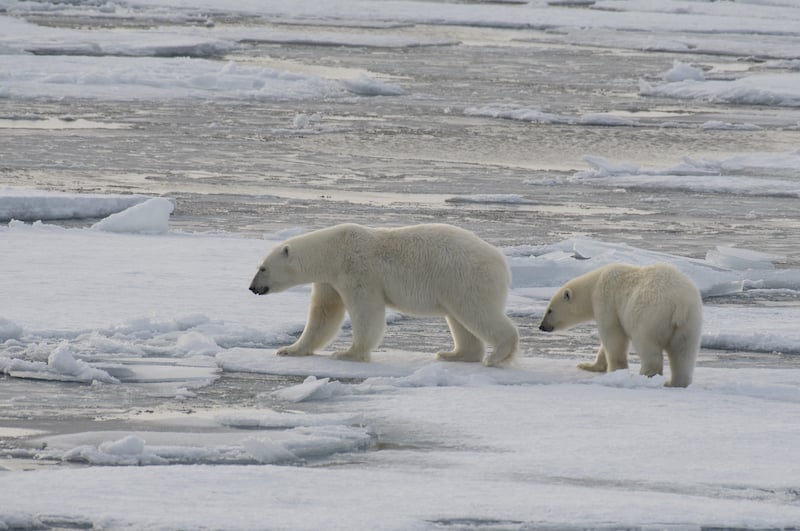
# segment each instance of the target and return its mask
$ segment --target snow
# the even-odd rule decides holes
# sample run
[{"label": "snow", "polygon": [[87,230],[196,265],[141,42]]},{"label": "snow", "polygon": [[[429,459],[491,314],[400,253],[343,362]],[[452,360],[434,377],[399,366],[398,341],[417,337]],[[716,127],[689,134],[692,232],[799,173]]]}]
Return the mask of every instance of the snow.
[{"label": "snow", "polygon": [[105,371],[93,368],[87,363],[75,358],[75,355],[67,344],[63,344],[53,350],[48,359],[47,364],[48,368],[54,370],[58,373],[74,378],[81,381],[97,381],[105,383],[119,383],[116,379],[112,377]]},{"label": "snow", "polygon": [[135,195],[68,194],[59,192],[7,187],[2,187],[0,191],[0,220],[8,221],[14,219],[24,221],[68,219],[102,218],[148,200],[147,196]]},{"label": "snow", "polygon": [[[790,258],[715,242],[696,258],[576,236],[551,243],[504,248],[514,278],[507,311],[520,322],[537,323],[556,287],[573,277],[610,262],[673,264],[692,278],[704,296],[703,350],[746,354],[780,353],[789,367],[769,368],[720,362],[698,367],[689,389],[664,389],[665,377],[641,377],[634,355],[629,370],[597,375],[574,368],[594,353],[566,346],[564,357],[544,356],[536,333],[523,344],[520,359],[506,369],[437,361],[424,337],[412,351],[380,347],[369,364],[333,360],[327,351],[304,358],[276,357],[275,349],[294,340],[305,322],[310,292],[308,285],[264,298],[250,294],[246,287],[262,255],[277,241],[306,230],[292,226],[258,240],[231,234],[195,234],[170,231],[171,199],[136,195],[69,194],[3,186],[0,196],[0,371],[3,375],[2,410],[24,414],[28,393],[14,393],[19,381],[54,402],[78,392],[88,408],[103,396],[146,395],[89,428],[79,422],[62,431],[26,432],[26,417],[0,429],[0,528],[214,529],[659,528],[794,528],[800,520],[797,489],[800,465],[790,451],[799,446],[800,369],[790,365],[800,353],[799,308],[800,284],[800,270]],[[618,50],[670,50],[688,58],[631,75],[648,104],[663,98],[738,105],[800,106],[798,7],[791,2],[586,1],[508,3],[242,0],[142,0],[123,2],[38,2],[0,0],[0,99],[96,100],[307,101],[354,98],[412,100],[421,83],[366,69],[246,59],[247,43],[303,43],[309,47],[354,46],[379,54],[383,49],[455,45],[475,27],[498,31],[530,54],[539,46],[588,45]],[[689,154],[675,161],[643,164],[586,153],[587,169],[563,175],[565,182],[587,187],[646,190],[644,202],[659,203],[664,192],[713,193],[741,196],[800,198],[800,151],[709,156]],[[500,100],[464,103],[461,120],[482,123],[488,118],[522,121],[535,126],[662,127],[629,113],[528,102],[525,90]],[[231,372],[263,376],[264,389],[231,407],[221,395],[219,407],[197,411],[192,401],[202,388]],[[530,179],[515,194],[476,194],[467,188],[447,191],[440,199],[454,205],[531,205],[538,186],[555,186],[554,180]],[[726,73],[696,59],[701,54],[777,59]],[[120,28],[85,31],[33,23],[24,19],[122,20]],[[729,115],[690,126],[708,131],[758,131],[747,119]],[[752,292],[776,295],[769,306],[726,304],[719,298]],[[285,125],[302,134],[318,131],[319,115],[295,112]],[[101,219],[90,228],[62,228],[47,220]],[[174,409],[138,407],[151,395],[174,401]],[[285,377],[277,389],[267,387],[268,377]],[[9,436],[29,439],[24,449],[9,442]],[[26,117],[2,116],[20,127]],[[14,459],[26,459],[27,470],[15,467]]]},{"label": "snow", "polygon": [[399,85],[387,83],[372,78],[365,74],[354,79],[346,79],[342,81],[343,86],[352,93],[364,96],[399,96],[405,93]]},{"label": "snow", "polygon": [[795,107],[800,106],[800,74],[790,73],[778,74],[756,74],[733,80],[704,80],[686,79],[659,85],[653,85],[645,81],[641,81],[639,89],[641,96],[664,97],[687,99],[694,99],[711,102],[724,102],[747,105],[773,105]]},{"label": "snow", "polygon": [[[481,521],[501,514],[511,522],[532,520],[531,500],[549,514],[547,525],[587,525],[610,518],[621,525],[656,525],[660,522],[702,522],[723,526],[788,526],[800,517],[793,495],[800,468],[774,452],[774,440],[792,448],[800,443],[795,419],[800,401],[800,369],[698,367],[693,385],[684,391],[664,388],[665,377],[647,378],[638,375],[634,356],[631,369],[600,375],[575,370],[576,359],[538,357],[536,342],[527,343],[515,365],[505,369],[435,361],[431,346],[421,344],[418,351],[379,350],[370,364],[332,360],[328,353],[302,358],[276,357],[274,348],[291,340],[304,324],[309,294],[307,285],[266,299],[252,296],[245,287],[265,250],[297,228],[259,240],[227,235],[109,232],[13,222],[0,229],[0,241],[15,252],[0,255],[3,341],[0,345],[0,370],[11,377],[122,387],[150,382],[160,394],[190,404],[195,390],[218,378],[221,370],[303,378],[260,397],[252,407],[166,418],[156,412],[138,416],[131,429],[34,435],[34,445],[24,455],[39,461],[78,464],[88,467],[0,473],[0,482],[13,482],[15,489],[3,491],[0,520],[5,526],[63,522],[124,527],[260,527],[265,498],[273,526],[314,529],[322,521],[341,519],[354,529],[427,527],[430,522]],[[614,260],[639,264],[663,261],[675,264],[698,284],[705,298],[703,348],[800,355],[797,308],[715,306],[714,297],[753,289],[800,293],[800,270],[774,267],[784,257],[722,245],[709,249],[703,260],[588,239],[574,238],[547,245],[505,248],[514,278],[509,309],[516,317],[537,322],[554,290],[569,278]],[[798,154],[752,154],[687,166],[686,170],[791,166]],[[643,171],[636,166],[592,160],[607,178]],[[59,277],[50,282],[29,264],[59,255]],[[312,467],[358,454],[359,466]],[[369,498],[371,510],[353,515],[350,503]],[[149,515],[166,501],[177,508],[153,519]],[[462,492],[443,505],[435,492]],[[43,195],[37,208],[46,211],[51,198]],[[658,500],[658,515],[643,509]],[[564,512],[582,498],[581,511]],[[293,410],[319,406],[318,413]],[[759,466],[730,467],[731,461]],[[404,446],[429,449],[410,453]],[[643,174],[662,179],[659,170]],[[212,500],[199,506],[189,500]]]},{"label": "snow", "polygon": [[[9,505],[3,510],[6,523],[52,518],[104,523],[108,527],[180,528],[200,522],[209,527],[259,528],[268,520],[272,528],[315,529],[324,524],[330,527],[400,529],[435,527],[433,522],[482,521],[501,515],[510,522],[531,521],[589,526],[612,519],[622,525],[656,527],[665,520],[688,526],[698,522],[731,527],[788,526],[800,516],[793,501],[797,466],[792,460],[771,459],[775,439],[792,448],[799,436],[793,421],[798,406],[796,371],[785,371],[786,381],[769,372],[709,370],[699,372],[709,383],[676,392],[643,379],[613,372],[587,384],[409,388],[331,402],[331,406],[358,409],[381,430],[380,438],[391,448],[364,454],[362,466],[322,467],[231,466],[224,459],[273,462],[292,458],[285,450],[300,451],[299,434],[291,434],[281,445],[257,437],[236,443],[205,443],[204,449],[220,460],[217,466],[134,467],[123,472],[110,467],[70,468],[4,474],[15,488],[4,494]],[[60,455],[120,463],[195,456],[190,446],[164,446],[150,434],[112,434],[100,442],[81,444]],[[416,452],[390,446],[401,430],[409,430],[415,445],[427,445],[439,433],[453,434],[449,448]],[[303,432],[321,439],[342,437],[337,429]],[[446,504],[434,493],[451,493]],[[55,454],[67,443],[53,441]],[[370,509],[352,511],[366,500]],[[747,468],[729,466],[730,462],[750,464]],[[114,447],[134,453],[109,453]]]},{"label": "snow", "polygon": [[[214,357],[227,370],[264,370],[247,357],[239,357],[237,348],[258,350],[286,341],[303,327],[310,287],[299,287],[274,297],[280,311],[272,316],[261,298],[254,297],[245,289],[256,263],[284,233],[265,241],[219,236],[174,234],[161,229],[155,234],[118,233],[84,229],[65,229],[50,225],[13,222],[0,230],[4,243],[17,251],[2,256],[5,302],[1,329],[4,340],[15,345],[12,353],[32,353],[46,344],[59,345],[61,341],[87,346],[91,351],[106,356],[121,352],[127,355],[164,355],[180,357]],[[773,266],[784,257],[721,245],[708,250],[704,260],[684,258],[618,244],[570,238],[555,245],[508,250],[517,310],[533,312],[532,318],[545,307],[550,292],[572,277],[613,261],[641,264],[663,261],[673,263],[695,281],[706,297],[759,289],[800,290],[800,272]],[[269,367],[279,374],[308,375],[311,367],[334,371],[316,376],[375,376],[361,371],[365,365],[331,360],[329,367],[314,361],[287,358],[280,367]],[[603,163],[598,159],[591,159],[602,173],[582,178],[596,180],[608,176],[614,186],[621,184],[613,179],[634,174],[657,178],[653,186],[673,186],[662,177],[678,171],[644,171],[632,165]],[[746,167],[764,163],[774,167],[793,164],[797,153],[765,160],[761,153],[722,161],[705,161],[701,168]],[[26,265],[55,254],[60,257],[59,279],[48,282]],[[379,376],[407,376],[408,368],[418,369],[430,360],[426,357],[388,361]],[[148,205],[171,209],[173,202],[157,197],[121,213],[133,220],[152,218]],[[91,300],[78,315],[52,302],[53,292],[62,300]],[[468,201],[520,202],[521,197],[465,197]],[[77,370],[64,368],[71,363],[67,357],[59,373],[75,375]],[[203,290],[196,290],[198,274],[204,275]],[[43,194],[39,208],[45,209],[51,198]],[[31,293],[23,287],[34,284],[44,288]],[[780,327],[776,334],[789,334],[790,327]],[[115,214],[93,226],[103,225],[119,215]],[[753,341],[743,340],[739,347],[752,346]],[[132,223],[125,228],[138,230],[140,223]],[[368,366],[382,367],[381,360]],[[186,308],[204,309],[200,314]],[[168,229],[160,220],[157,228]],[[213,307],[203,303],[214,299]]]},{"label": "snow", "polygon": [[[423,10],[413,1],[382,2],[379,7],[361,0],[338,0],[333,8],[326,3],[239,2],[233,12],[242,15],[263,15],[271,19],[332,27],[340,24],[349,27],[349,32],[217,24],[207,18],[202,25],[177,27],[168,25],[198,17],[197,10],[223,13],[230,12],[229,5],[218,0],[191,1],[155,0],[137,2],[135,7],[111,4],[109,9],[91,5],[43,4],[5,0],[0,20],[0,94],[5,98],[56,98],[135,99],[191,97],[213,99],[307,100],[361,96],[402,96],[408,91],[362,70],[355,77],[339,78],[251,66],[230,61],[222,66],[214,58],[238,51],[249,43],[300,43],[318,46],[350,46],[383,48],[454,45],[458,39],[393,34],[392,28],[416,24],[435,24],[524,29],[555,30],[535,37],[546,41],[680,51],[794,59],[798,53],[789,37],[798,37],[796,6],[750,6],[702,5],[673,1],[669,10],[638,3],[596,3],[591,9],[569,9],[539,1],[523,5],[461,5],[456,3],[426,4]],[[667,84],[640,83],[640,94],[647,96],[684,98],[752,104],[800,105],[800,78],[794,73],[754,74],[733,80],[709,79],[700,68],[678,61],[663,76]],[[88,32],[75,29],[41,26],[16,17],[36,12],[163,21],[163,25],[150,28],[98,29]],[[531,108],[500,109],[497,104],[478,109],[479,115],[490,113],[541,123],[560,123],[567,119],[593,123],[594,113],[574,119]],[[616,120],[602,119],[598,125],[632,125]],[[781,39],[781,46],[771,45],[770,39]],[[383,33],[376,35],[371,27],[382,27]],[[736,35],[734,39],[716,37],[721,34]]]},{"label": "snow", "polygon": [[490,117],[507,119],[547,124],[571,123],[572,119],[568,117],[551,113],[545,112],[539,109],[529,108],[523,108],[510,104],[492,104],[479,107],[469,107],[464,110],[464,114],[468,116]]},{"label": "snow", "polygon": [[[686,156],[681,163],[665,168],[642,168],[636,164],[610,161],[602,157],[587,155],[583,158],[593,169],[575,173],[570,180],[596,186],[648,190],[675,190],[724,193],[739,195],[774,197],[800,197],[800,187],[790,171],[800,162],[800,151],[788,153],[754,153],[737,155],[722,159],[697,159]],[[763,173],[775,175],[773,177],[762,177]],[[530,184],[539,184],[531,179]]]},{"label": "snow", "polygon": [[702,69],[675,60],[672,68],[663,74],[662,78],[668,82],[676,82],[688,80],[701,81],[705,81],[705,75]]},{"label": "snow", "polygon": [[153,234],[164,233],[168,231],[169,216],[174,211],[174,204],[166,198],[153,198],[120,212],[115,213],[92,225],[91,229],[103,231],[122,233],[138,233]]}]

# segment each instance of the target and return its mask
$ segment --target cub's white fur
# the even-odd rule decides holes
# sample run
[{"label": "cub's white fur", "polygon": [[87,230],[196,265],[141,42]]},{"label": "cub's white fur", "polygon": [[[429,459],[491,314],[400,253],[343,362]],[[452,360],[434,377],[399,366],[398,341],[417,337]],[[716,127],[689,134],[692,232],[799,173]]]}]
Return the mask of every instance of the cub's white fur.
[{"label": "cub's white fur", "polygon": [[609,264],[571,280],[561,287],[551,300],[540,327],[543,332],[564,329],[593,319],[597,322],[601,345],[594,363],[583,363],[578,366],[588,371],[605,372],[628,367],[627,355],[630,341],[641,360],[641,373],[650,376],[663,373],[663,352],[666,351],[670,366],[669,386],[686,387],[691,383],[701,337],[702,315],[702,301],[698,290],[689,278],[667,263],[640,267],[623,264]]}]

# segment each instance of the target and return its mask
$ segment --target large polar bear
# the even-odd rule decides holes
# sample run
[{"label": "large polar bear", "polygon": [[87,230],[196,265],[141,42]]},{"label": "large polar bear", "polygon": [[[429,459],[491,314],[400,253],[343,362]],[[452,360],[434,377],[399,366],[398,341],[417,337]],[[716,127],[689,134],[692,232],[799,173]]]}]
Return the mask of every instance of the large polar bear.
[{"label": "large polar bear", "polygon": [[[398,228],[370,228],[354,224],[342,224],[294,237],[276,246],[264,259],[250,285],[250,290],[259,295],[278,292],[297,285],[313,283],[309,313],[304,331],[295,343],[277,350],[279,355],[294,356],[310,355],[329,344],[338,333],[347,309],[352,325],[353,341],[350,349],[332,354],[335,359],[366,361],[382,339],[385,325],[385,310],[387,306],[408,314],[445,316],[455,343],[453,351],[437,353],[439,360],[482,362],[488,366],[501,365],[511,360],[518,348],[518,331],[504,311],[510,280],[510,273],[504,255],[471,232],[445,224],[427,224]],[[494,346],[491,355],[484,356],[484,341]]]},{"label": "large polar bear", "polygon": [[701,336],[702,314],[702,301],[698,290],[691,280],[671,265],[657,264],[641,267],[623,264],[610,264],[573,279],[560,288],[552,298],[539,328],[546,332],[568,328],[582,322],[596,320],[601,343],[595,362],[578,364],[581,369],[599,372],[612,371],[628,367],[627,357],[629,341],[641,359],[641,374],[649,376],[663,373],[663,351],[668,354],[671,376],[667,386],[686,387],[691,383]]}]

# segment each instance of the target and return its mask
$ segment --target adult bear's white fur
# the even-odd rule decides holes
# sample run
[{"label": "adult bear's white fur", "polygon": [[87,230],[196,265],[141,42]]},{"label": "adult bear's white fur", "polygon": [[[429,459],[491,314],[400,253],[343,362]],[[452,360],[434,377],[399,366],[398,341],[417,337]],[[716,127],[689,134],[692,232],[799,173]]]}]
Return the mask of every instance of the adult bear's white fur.
[{"label": "adult bear's white fur", "polygon": [[595,362],[578,364],[581,369],[599,372],[612,371],[628,367],[627,356],[630,341],[641,359],[641,373],[650,376],[663,373],[663,351],[668,354],[671,376],[667,386],[686,387],[691,383],[701,336],[702,314],[702,301],[698,290],[689,278],[667,263],[640,267],[623,264],[610,264],[566,282],[552,298],[540,326],[543,331],[561,330],[593,319],[597,322],[601,344]]},{"label": "adult bear's white fur", "polygon": [[[276,246],[263,261],[249,288],[256,294],[278,292],[297,285],[313,283],[309,315],[304,331],[296,343],[278,350],[278,355],[299,356],[310,355],[330,343],[339,331],[347,309],[352,324],[353,344],[348,350],[334,353],[333,358],[366,361],[382,339],[385,325],[385,310],[387,306],[410,315],[445,315],[456,345],[452,351],[437,353],[440,360],[481,361],[490,366],[501,365],[511,360],[518,348],[518,331],[504,311],[510,280],[510,273],[504,256],[497,249],[466,230],[443,224],[427,224],[398,228],[375,229],[353,224],[343,224],[294,237]],[[494,346],[492,353],[484,358],[484,341]]]}]

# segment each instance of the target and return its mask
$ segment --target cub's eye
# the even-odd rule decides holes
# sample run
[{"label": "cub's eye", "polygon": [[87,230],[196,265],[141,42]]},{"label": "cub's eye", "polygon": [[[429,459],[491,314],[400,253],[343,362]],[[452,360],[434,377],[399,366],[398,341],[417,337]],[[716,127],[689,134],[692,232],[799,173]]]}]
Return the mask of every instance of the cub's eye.
[{"label": "cub's eye", "polygon": [[547,314],[552,314],[553,309],[552,311],[552,309],[548,309]]}]

